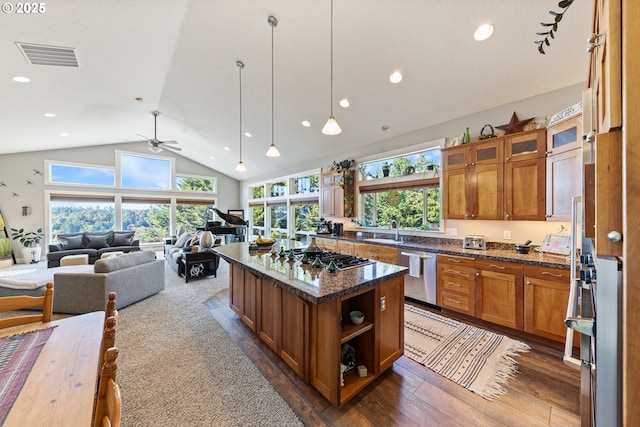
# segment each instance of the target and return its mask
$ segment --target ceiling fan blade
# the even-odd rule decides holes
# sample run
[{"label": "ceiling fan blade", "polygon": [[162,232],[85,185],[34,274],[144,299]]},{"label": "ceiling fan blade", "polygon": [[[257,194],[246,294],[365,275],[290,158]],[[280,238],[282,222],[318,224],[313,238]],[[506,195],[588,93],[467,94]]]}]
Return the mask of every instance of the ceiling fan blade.
[{"label": "ceiling fan blade", "polygon": [[178,142],[173,140],[168,140],[170,141],[161,141],[161,143],[165,144],[174,145],[178,145]]},{"label": "ceiling fan blade", "polygon": [[136,135],[141,137],[148,141],[152,140],[151,139],[141,134],[136,134]]},{"label": "ceiling fan blade", "polygon": [[168,150],[176,152],[182,151],[182,148],[170,145],[160,144],[161,147]]}]

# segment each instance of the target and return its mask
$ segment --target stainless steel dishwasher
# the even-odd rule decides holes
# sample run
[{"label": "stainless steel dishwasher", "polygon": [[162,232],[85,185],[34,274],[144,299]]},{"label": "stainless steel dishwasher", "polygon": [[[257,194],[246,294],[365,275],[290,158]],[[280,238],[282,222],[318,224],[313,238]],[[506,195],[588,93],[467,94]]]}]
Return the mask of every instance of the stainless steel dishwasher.
[{"label": "stainless steel dishwasher", "polygon": [[399,264],[410,269],[405,275],[404,288],[405,286],[405,296],[428,304],[437,305],[436,288],[436,254],[427,252],[403,249],[399,249],[398,254]]}]

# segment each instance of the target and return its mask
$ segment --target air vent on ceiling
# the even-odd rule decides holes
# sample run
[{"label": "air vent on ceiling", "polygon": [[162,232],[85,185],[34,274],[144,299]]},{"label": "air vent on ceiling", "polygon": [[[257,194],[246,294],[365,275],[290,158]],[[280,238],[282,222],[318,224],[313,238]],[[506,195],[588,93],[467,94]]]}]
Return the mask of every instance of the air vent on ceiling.
[{"label": "air vent on ceiling", "polygon": [[16,42],[16,44],[30,64],[39,65],[78,67],[78,64],[74,48],[33,44]]}]

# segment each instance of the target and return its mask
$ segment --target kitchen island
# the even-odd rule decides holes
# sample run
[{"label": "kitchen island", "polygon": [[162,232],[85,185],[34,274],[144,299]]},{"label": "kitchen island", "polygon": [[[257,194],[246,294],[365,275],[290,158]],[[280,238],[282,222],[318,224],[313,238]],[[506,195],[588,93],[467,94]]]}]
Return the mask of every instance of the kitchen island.
[{"label": "kitchen island", "polygon": [[[250,251],[247,243],[235,243],[214,248],[230,265],[229,301],[231,309],[275,352],[302,378],[310,383],[335,406],[341,406],[387,369],[404,353],[404,281],[405,267],[379,262],[332,272],[324,266],[319,268],[301,262],[299,254],[295,259],[273,255],[267,250]],[[358,325],[351,323],[349,313],[355,310],[364,312],[364,321]],[[299,242],[285,242],[285,250],[300,247]]]}]

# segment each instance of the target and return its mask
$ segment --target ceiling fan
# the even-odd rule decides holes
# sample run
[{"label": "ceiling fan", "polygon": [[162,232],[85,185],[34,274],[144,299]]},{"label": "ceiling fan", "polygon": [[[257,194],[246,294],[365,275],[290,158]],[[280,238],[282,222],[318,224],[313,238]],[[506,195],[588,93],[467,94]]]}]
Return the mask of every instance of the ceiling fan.
[{"label": "ceiling fan", "polygon": [[157,118],[160,113],[159,111],[154,111],[150,112],[154,115],[154,136],[152,139],[140,134],[136,134],[144,138],[148,141],[149,150],[155,153],[161,152],[163,148],[172,151],[177,152],[182,150],[181,148],[176,146],[178,142],[173,140],[165,141],[161,141],[157,139]]}]

